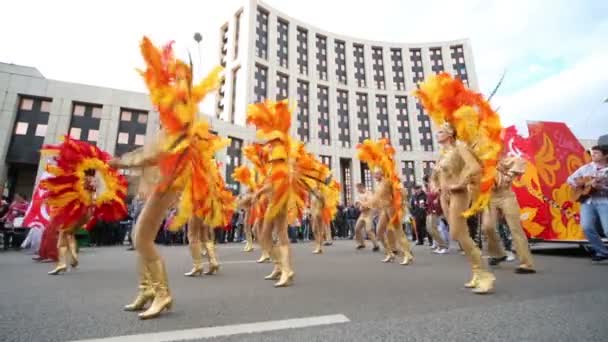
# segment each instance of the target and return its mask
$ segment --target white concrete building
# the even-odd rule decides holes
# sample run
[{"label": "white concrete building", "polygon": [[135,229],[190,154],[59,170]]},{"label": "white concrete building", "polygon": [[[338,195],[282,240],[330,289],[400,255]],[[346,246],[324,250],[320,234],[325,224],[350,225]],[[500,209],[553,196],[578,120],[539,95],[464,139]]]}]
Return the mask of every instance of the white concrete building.
[{"label": "white concrete building", "polygon": [[366,138],[389,138],[398,151],[397,158],[405,181],[410,184],[421,180],[422,176],[430,172],[437,149],[429,120],[411,94],[417,84],[430,74],[445,71],[459,77],[472,89],[479,90],[469,40],[463,40],[417,44],[371,41],[328,32],[282,13],[259,1],[249,0],[220,28],[219,62],[226,68],[226,79],[217,99],[216,116],[235,125],[244,125],[246,105],[267,98],[278,99],[287,98],[298,101],[292,124],[292,134],[307,143],[310,150],[320,156],[332,169],[342,184],[348,185],[343,193],[343,199],[349,199],[354,184],[361,182],[371,185],[369,171],[356,158],[356,145]]},{"label": "white concrete building", "polygon": [[[241,147],[254,139],[254,129],[244,126],[246,105],[267,98],[279,99],[286,98],[297,101],[297,110],[293,113],[292,134],[307,143],[308,148],[333,169],[334,175],[343,185],[343,201],[350,202],[355,183],[362,182],[371,187],[371,176],[368,169],[356,159],[356,145],[367,138],[388,137],[397,150],[398,166],[406,183],[412,184],[430,172],[437,155],[437,148],[429,120],[411,94],[417,84],[430,74],[444,71],[458,76],[474,90],[479,90],[469,40],[415,44],[372,41],[331,33],[302,22],[255,0],[246,0],[220,29],[219,61],[226,69],[226,77],[216,98],[215,117],[211,118],[213,129],[221,135],[232,138],[232,144],[222,157],[228,183],[237,188],[229,176],[234,168],[243,161]],[[45,79],[35,68],[0,63],[0,177],[11,192],[21,191],[29,195],[42,166],[38,152],[43,143],[55,143],[63,133],[94,143],[110,153],[119,155],[143,143],[158,130],[158,115],[150,105],[146,94]]]}]

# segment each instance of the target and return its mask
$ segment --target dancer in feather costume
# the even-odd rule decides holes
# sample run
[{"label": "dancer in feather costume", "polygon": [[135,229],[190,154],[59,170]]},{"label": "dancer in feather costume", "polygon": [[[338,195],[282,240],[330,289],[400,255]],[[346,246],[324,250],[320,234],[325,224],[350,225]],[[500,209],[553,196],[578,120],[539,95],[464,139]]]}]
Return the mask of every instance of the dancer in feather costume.
[{"label": "dancer in feather costume", "polygon": [[[248,109],[247,122],[256,126],[257,130],[256,134],[258,139],[263,140],[269,152],[268,166],[269,170],[262,186],[256,193],[255,198],[266,195],[269,201],[265,212],[260,241],[263,249],[270,251],[271,258],[275,263],[274,271],[266,279],[279,279],[274,287],[280,287],[289,285],[293,279],[294,273],[291,261],[291,252],[287,230],[289,224],[301,216],[309,193],[315,188],[317,183],[323,182],[329,175],[329,169],[304,150],[304,144],[289,136],[289,130],[291,122],[291,112],[288,107],[288,102],[284,100],[277,102],[270,101],[250,105]],[[278,244],[273,246],[272,237],[274,231],[278,238]]]},{"label": "dancer in feather costume", "polygon": [[126,306],[125,310],[134,311],[143,309],[148,302],[153,301],[145,312],[138,314],[141,319],[153,318],[172,306],[172,298],[169,289],[165,265],[154,244],[155,237],[168,208],[177,202],[177,214],[172,221],[171,230],[182,226],[194,216],[199,217],[207,225],[213,227],[223,224],[226,216],[225,206],[226,196],[213,155],[228,144],[227,139],[222,139],[209,131],[209,124],[204,120],[198,119],[198,105],[208,93],[216,89],[219,83],[221,68],[214,69],[206,78],[196,85],[192,85],[192,70],[190,66],[174,57],[171,43],[160,49],[156,48],[148,38],[144,37],[141,44],[141,49],[147,68],[140,72],[148,87],[152,103],[159,112],[161,131],[156,142],[146,144],[144,148],[127,154],[113,161],[113,165],[124,168],[136,168],[143,169],[142,181],[147,181],[145,173],[156,174],[156,184],[151,188],[146,202],[134,229],[136,247],[138,254],[139,293],[134,302]]},{"label": "dancer in feather costume", "polygon": [[385,257],[382,262],[389,262],[393,261],[395,257],[392,244],[393,241],[398,244],[397,249],[400,250],[403,256],[402,265],[407,265],[411,263],[414,258],[411,252],[409,241],[405,236],[401,226],[404,213],[404,189],[397,173],[394,158],[395,151],[386,138],[378,141],[367,140],[357,146],[359,159],[368,164],[373,171],[374,178],[378,184],[377,188],[371,199],[369,199],[368,205],[378,210],[379,214],[377,233],[378,238],[383,246],[385,251]]},{"label": "dancer in feather costume", "polygon": [[[269,171],[269,147],[258,143],[253,143],[244,147],[243,152],[246,158],[252,163],[253,169],[246,174],[241,171],[235,173],[233,177],[248,187],[253,196],[251,199],[251,206],[247,213],[247,226],[250,231],[250,235],[254,233],[259,243],[264,219],[264,215],[268,206],[269,201],[268,196],[261,194],[256,200],[255,194],[265,183],[265,179]],[[270,249],[265,249],[261,245],[262,253],[257,262],[262,263],[270,261]]]},{"label": "dancer in feather costume", "polygon": [[330,226],[332,221],[337,213],[340,194],[340,184],[333,178],[328,185],[322,183],[318,183],[317,187],[311,194],[309,199],[311,208],[312,228],[315,240],[315,249],[313,250],[313,254],[320,254],[324,251],[322,249],[323,241],[332,241]]},{"label": "dancer in feather costume", "polygon": [[41,181],[40,186],[46,191],[45,199],[51,210],[49,224],[59,231],[58,244],[59,257],[57,267],[48,274],[55,275],[66,271],[68,252],[71,258],[71,265],[74,269],[78,264],[77,246],[74,234],[80,227],[92,228],[98,219],[110,222],[118,221],[127,215],[125,200],[127,187],[125,178],[107,164],[111,156],[93,145],[66,136],[61,144],[44,146],[41,154],[54,157],[54,163],[47,164],[46,168],[51,176]]},{"label": "dancer in feather costume", "polygon": [[432,76],[420,85],[420,89],[415,93],[433,121],[439,128],[437,132],[437,140],[441,147],[441,155],[433,176],[435,184],[439,186],[442,209],[448,220],[451,237],[460,243],[472,266],[472,279],[464,285],[480,295],[493,291],[495,278],[482,263],[481,252],[468,233],[466,218],[485,208],[488,204],[495,182],[498,157],[502,148],[501,127],[499,116],[483,98],[481,94],[473,92],[465,87],[461,80],[453,78],[445,73]]}]

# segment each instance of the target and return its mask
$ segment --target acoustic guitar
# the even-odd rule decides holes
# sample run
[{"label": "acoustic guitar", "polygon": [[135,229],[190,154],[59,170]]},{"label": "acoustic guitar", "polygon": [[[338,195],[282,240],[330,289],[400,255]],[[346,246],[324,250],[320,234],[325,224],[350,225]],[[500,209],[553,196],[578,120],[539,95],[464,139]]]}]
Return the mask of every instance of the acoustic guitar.
[{"label": "acoustic guitar", "polygon": [[573,200],[577,201],[582,202],[591,196],[596,189],[593,186],[594,181],[602,181],[608,178],[608,168],[605,168],[598,171],[598,173],[594,176],[587,176],[581,177],[576,180],[579,185],[573,188]]}]

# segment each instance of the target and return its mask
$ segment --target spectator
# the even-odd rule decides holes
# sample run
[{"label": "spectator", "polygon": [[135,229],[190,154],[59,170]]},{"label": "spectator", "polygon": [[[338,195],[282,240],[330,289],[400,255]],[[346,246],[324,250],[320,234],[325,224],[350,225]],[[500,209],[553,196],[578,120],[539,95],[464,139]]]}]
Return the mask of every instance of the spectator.
[{"label": "spectator", "polygon": [[130,248],[129,246],[128,250],[134,250],[133,242],[132,237],[132,230],[135,225],[140,214],[143,208],[144,202],[144,193],[139,193],[131,202],[129,209],[129,215],[131,219],[131,223],[128,227],[126,232],[129,243]]},{"label": "spectator", "polygon": [[[0,222],[2,222],[3,227],[1,228],[6,229],[13,228],[13,222],[16,218],[24,216],[26,212],[29,205],[24,195],[20,193],[17,193],[12,203],[6,209],[4,215],[0,218]],[[12,235],[7,234],[3,234],[4,239],[4,243],[5,249],[11,243],[10,238],[11,240]],[[14,238],[12,242],[15,242]]]},{"label": "spectator", "polygon": [[427,201],[427,196],[420,185],[415,185],[413,194],[410,201],[410,207],[411,213],[414,219],[417,235],[418,240],[417,245],[424,245],[424,238],[427,237],[429,242],[429,245],[433,246],[433,241],[431,237],[427,233],[426,229]]},{"label": "spectator", "polygon": [[26,199],[26,198],[22,193],[17,193],[13,201],[7,209],[5,214],[0,218],[0,221],[4,222],[6,227],[12,227],[12,224],[15,218],[24,216],[29,204]]},{"label": "spectator", "polygon": [[352,240],[354,236],[355,226],[357,220],[359,216],[359,210],[353,205],[351,205],[347,207],[346,212],[346,217],[348,230],[347,234],[350,240],[351,239]]},{"label": "spectator", "polygon": [[302,225],[301,229],[302,229],[303,240],[305,241],[309,241],[310,239],[310,235],[311,215],[310,208],[307,206],[304,210],[302,221]]}]

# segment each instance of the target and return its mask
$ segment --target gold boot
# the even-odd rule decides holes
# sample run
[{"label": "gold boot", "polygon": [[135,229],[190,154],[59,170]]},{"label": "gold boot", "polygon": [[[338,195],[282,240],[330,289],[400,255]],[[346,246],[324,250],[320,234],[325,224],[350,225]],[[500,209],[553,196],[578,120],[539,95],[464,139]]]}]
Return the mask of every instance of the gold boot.
[{"label": "gold boot", "polygon": [[399,265],[407,265],[411,264],[414,260],[414,256],[411,252],[411,248],[409,242],[409,241],[405,235],[405,233],[399,227],[395,229],[399,229],[397,235],[398,233],[398,240],[401,246],[401,248],[403,255],[403,261],[399,263],[401,264]]},{"label": "gold boot", "polygon": [[294,278],[295,274],[292,268],[291,261],[291,255],[290,244],[278,246],[280,252],[281,276],[278,282],[273,285],[276,287],[285,287],[290,285]]},{"label": "gold boot", "polygon": [[471,291],[477,294],[491,294],[494,290],[494,284],[496,279],[494,275],[487,271],[481,271],[479,274],[479,279],[476,287]]},{"label": "gold boot", "polygon": [[464,288],[465,287],[468,289],[473,289],[477,287],[478,284],[479,286],[479,270],[473,270],[473,275],[469,281],[464,284]]},{"label": "gold boot", "polygon": [[67,247],[63,246],[58,248],[58,261],[56,267],[51,271],[47,273],[50,275],[57,275],[63,272],[67,271],[67,265],[66,260],[68,251]]},{"label": "gold boot", "polygon": [[270,253],[264,250],[263,249],[261,257],[255,262],[259,263],[264,263],[270,261]]},{"label": "gold boot", "polygon": [[147,319],[156,317],[164,310],[170,310],[172,305],[172,298],[169,291],[166,270],[163,262],[160,258],[152,262],[148,262],[146,266],[150,273],[155,294],[153,302],[146,311],[138,315],[140,319]]},{"label": "gold boot", "polygon": [[126,305],[123,309],[126,311],[136,311],[143,310],[146,304],[147,304],[153,300],[155,296],[154,290],[152,286],[152,282],[151,275],[148,269],[142,264],[138,265],[139,289],[137,296],[134,301],[130,304]]},{"label": "gold boot", "polygon": [[209,270],[203,273],[206,275],[210,275],[215,274],[218,270],[219,272],[219,264],[217,258],[216,251],[216,247],[214,243],[215,242],[208,241],[205,243],[208,254],[209,264]]},{"label": "gold boot", "polygon": [[74,237],[72,236],[69,240],[68,244],[70,256],[71,258],[71,262],[70,264],[72,268],[76,268],[79,264],[77,249],[77,243]]},{"label": "gold boot", "polygon": [[279,279],[282,272],[281,271],[281,263],[280,252],[277,246],[273,246],[270,252],[271,257],[274,264],[274,267],[272,272],[263,279],[267,280],[277,280]]},{"label": "gold boot", "polygon": [[245,246],[243,250],[245,252],[251,252],[254,250],[253,245],[253,239],[251,233],[247,234],[246,232],[246,242]]},{"label": "gold boot", "polygon": [[201,242],[191,242],[189,246],[190,248],[191,254],[193,261],[193,267],[191,271],[184,274],[185,276],[190,277],[194,277],[202,274],[203,270],[203,265],[201,249]]},{"label": "gold boot", "polygon": [[322,248],[322,244],[320,240],[319,242],[316,242],[316,247],[313,251],[312,253],[315,254],[322,254],[323,252]]}]

